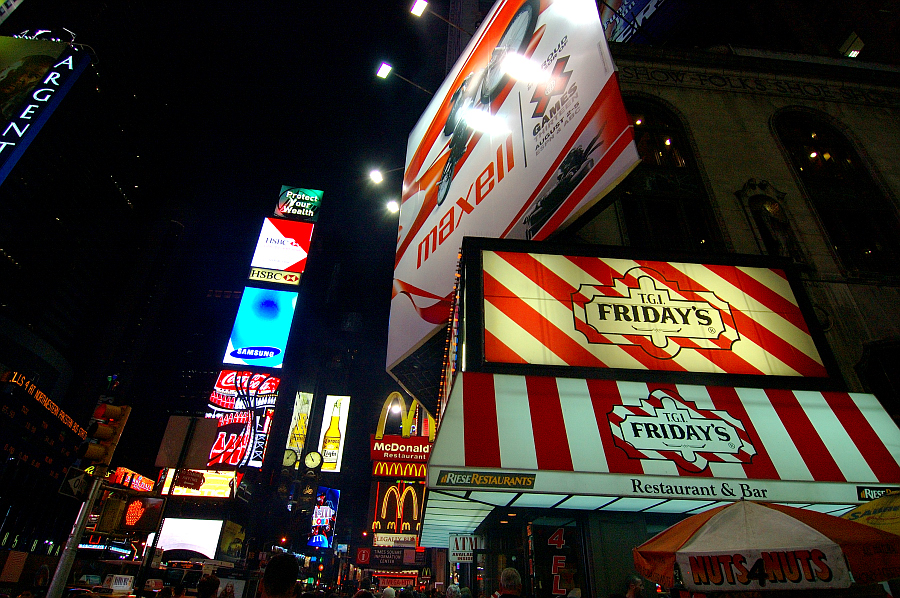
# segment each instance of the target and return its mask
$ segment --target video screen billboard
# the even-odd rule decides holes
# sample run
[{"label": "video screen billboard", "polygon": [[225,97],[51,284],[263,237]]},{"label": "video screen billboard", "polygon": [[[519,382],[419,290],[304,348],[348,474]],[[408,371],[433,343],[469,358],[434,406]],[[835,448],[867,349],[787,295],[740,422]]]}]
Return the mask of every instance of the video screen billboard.
[{"label": "video screen billboard", "polygon": [[269,374],[244,371],[222,370],[211,393],[207,408],[207,417],[218,419],[218,433],[210,453],[209,468],[261,467],[265,457],[268,439],[271,428],[281,379]]},{"label": "video screen billboard", "polygon": [[313,510],[311,531],[308,546],[331,548],[333,539],[341,490],[319,486],[317,491],[316,502]]},{"label": "video screen billboard", "polygon": [[[181,470],[172,493],[175,496],[185,496],[211,498],[234,498],[244,474],[234,471],[196,470]],[[163,495],[167,494],[176,470],[172,469],[164,469],[161,473],[163,484],[161,492]]]},{"label": "video screen billboard", "polygon": [[77,46],[53,41],[0,37],[0,184],[3,181],[90,61],[88,53]]},{"label": "video screen billboard", "polygon": [[[182,518],[165,518],[157,545],[165,551],[172,550],[188,550],[196,552],[210,559],[215,558],[215,552],[223,525],[223,520],[186,519]],[[155,534],[151,533],[148,538],[147,545],[151,545]]]},{"label": "video screen billboard", "polygon": [[274,215],[293,220],[309,222],[316,222],[324,193],[323,191],[289,186],[281,186],[278,203]]},{"label": "video screen billboard", "polygon": [[[387,536],[392,535],[399,536],[417,535],[421,528],[424,505],[425,481],[397,480],[376,480],[371,483],[369,513],[372,532],[381,536]],[[388,542],[380,545],[395,546],[400,546],[395,542]]]},{"label": "video screen billboard", "polygon": [[314,224],[284,219],[265,218],[251,263],[250,279],[292,285],[299,284],[300,274],[305,270]]},{"label": "video screen billboard", "polygon": [[322,472],[340,472],[345,442],[345,437],[349,407],[350,397],[327,395],[318,448],[323,457]]},{"label": "video screen billboard", "polygon": [[285,453],[283,460],[283,466],[288,467],[299,467],[300,462],[308,431],[309,415],[313,397],[312,393],[298,392],[296,395],[290,428],[287,441]]},{"label": "video screen billboard", "polygon": [[409,136],[396,254],[387,361],[390,370],[448,322],[459,248],[465,236],[543,240],[581,215],[639,162],[631,126],[620,95],[615,69],[604,38],[597,7],[593,0],[498,0]]},{"label": "video screen billboard", "polygon": [[294,292],[245,287],[223,361],[226,364],[248,365],[260,367],[275,368],[282,368],[285,349],[292,322],[298,294]]}]

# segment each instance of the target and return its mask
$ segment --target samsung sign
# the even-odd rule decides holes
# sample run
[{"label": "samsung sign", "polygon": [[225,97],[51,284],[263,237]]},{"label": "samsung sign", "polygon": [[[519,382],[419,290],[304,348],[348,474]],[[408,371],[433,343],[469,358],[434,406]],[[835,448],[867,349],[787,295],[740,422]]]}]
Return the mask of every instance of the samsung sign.
[{"label": "samsung sign", "polygon": [[3,74],[0,84],[0,119],[2,130],[0,137],[0,184],[4,180],[80,74],[89,62],[89,55],[75,47],[63,43],[39,40],[7,38],[0,38],[0,70]]}]

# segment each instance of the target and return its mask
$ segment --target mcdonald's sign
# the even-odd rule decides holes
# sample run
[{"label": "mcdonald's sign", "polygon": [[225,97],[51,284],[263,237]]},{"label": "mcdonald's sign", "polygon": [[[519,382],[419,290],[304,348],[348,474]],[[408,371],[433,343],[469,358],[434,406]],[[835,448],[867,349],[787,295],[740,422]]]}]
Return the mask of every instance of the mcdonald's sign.
[{"label": "mcdonald's sign", "polygon": [[421,481],[402,481],[373,481],[370,496],[370,511],[372,531],[380,536],[401,535],[417,535],[421,528],[424,503],[425,483]]},{"label": "mcdonald's sign", "polygon": [[[407,407],[406,399],[398,392],[391,392],[384,401],[375,434],[371,438],[371,457],[372,461],[426,463],[435,437],[435,419],[415,398]],[[400,435],[384,435],[390,413],[399,413]]]},{"label": "mcdonald's sign", "polygon": [[426,479],[426,465],[423,463],[409,463],[385,461],[378,460],[373,462],[372,476],[389,477],[397,479]]}]

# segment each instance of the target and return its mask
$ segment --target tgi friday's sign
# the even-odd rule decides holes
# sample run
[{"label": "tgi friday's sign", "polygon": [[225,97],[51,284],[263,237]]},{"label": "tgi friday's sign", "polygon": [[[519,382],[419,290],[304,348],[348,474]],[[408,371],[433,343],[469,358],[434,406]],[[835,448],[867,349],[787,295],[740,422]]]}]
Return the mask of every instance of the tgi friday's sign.
[{"label": "tgi friday's sign", "polygon": [[[716,374],[827,378],[828,371],[807,325],[787,272],[777,268],[613,258],[526,252],[508,244],[510,251],[480,250],[483,267],[484,361],[488,363],[524,363],[536,365]],[[504,246],[495,240],[491,248]]]},{"label": "tgi friday's sign", "polygon": [[474,550],[485,548],[485,542],[483,537],[474,535],[458,534],[450,534],[449,539],[448,562],[452,564],[455,563],[474,563]]}]

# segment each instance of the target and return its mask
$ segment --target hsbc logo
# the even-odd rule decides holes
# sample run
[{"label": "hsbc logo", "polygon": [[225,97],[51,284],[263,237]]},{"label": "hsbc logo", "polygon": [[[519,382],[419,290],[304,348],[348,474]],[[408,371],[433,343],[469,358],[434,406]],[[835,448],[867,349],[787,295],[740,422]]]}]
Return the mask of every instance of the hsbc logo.
[{"label": "hsbc logo", "polygon": [[299,285],[301,275],[297,273],[274,270],[270,270],[261,268],[251,268],[250,272],[249,279],[253,280],[283,284],[295,286]]}]

